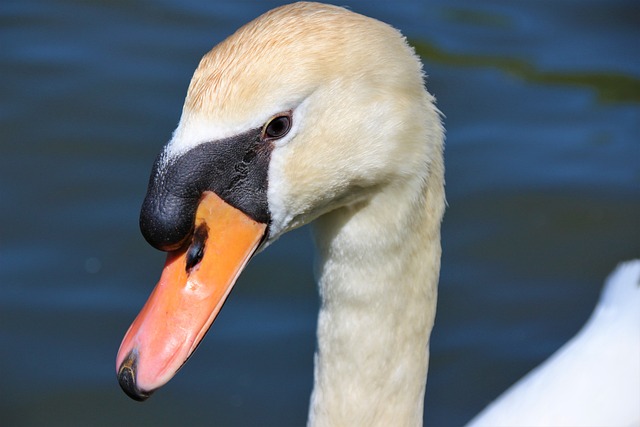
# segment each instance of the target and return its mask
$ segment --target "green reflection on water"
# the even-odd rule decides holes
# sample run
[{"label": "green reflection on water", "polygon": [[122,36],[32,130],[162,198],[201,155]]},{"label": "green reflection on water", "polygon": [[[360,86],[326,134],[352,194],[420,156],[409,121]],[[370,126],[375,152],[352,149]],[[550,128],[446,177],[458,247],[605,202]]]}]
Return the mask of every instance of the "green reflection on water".
[{"label": "green reflection on water", "polygon": [[483,27],[506,28],[512,27],[511,26],[510,20],[503,16],[472,10],[452,8],[443,11],[445,17],[451,21],[459,24],[479,26]]},{"label": "green reflection on water", "polygon": [[599,101],[607,103],[620,102],[640,103],[640,79],[614,72],[575,72],[541,71],[525,61],[520,59],[495,56],[486,56],[458,53],[449,53],[428,42],[412,40],[411,43],[415,48],[418,55],[429,60],[454,66],[477,67],[490,67],[497,68],[505,72],[531,82],[545,84],[558,84],[588,87],[596,91]]}]

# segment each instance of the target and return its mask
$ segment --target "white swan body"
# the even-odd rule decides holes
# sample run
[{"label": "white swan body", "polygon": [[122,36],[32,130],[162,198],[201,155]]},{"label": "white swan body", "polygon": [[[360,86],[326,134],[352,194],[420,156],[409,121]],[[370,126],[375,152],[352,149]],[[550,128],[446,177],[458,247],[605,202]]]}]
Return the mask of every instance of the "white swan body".
[{"label": "white swan body", "polygon": [[542,364],[536,368],[508,390],[469,423],[468,427],[565,426],[640,426],[640,260],[634,260],[620,265],[608,278],[598,304],[591,317],[579,333]]},{"label": "white swan body", "polygon": [[442,124],[432,96],[424,88],[421,63],[399,32],[380,22],[337,7],[312,3],[298,3],[273,10],[249,23],[204,56],[191,81],[179,125],[155,166],[141,215],[142,232],[152,245],[171,251],[160,282],[123,341],[116,361],[120,385],[132,397],[141,401],[171,378],[193,351],[219,311],[242,267],[256,250],[267,245],[288,231],[314,220],[320,260],[318,268],[321,305],[318,322],[318,347],[315,360],[315,383],[310,405],[309,426],[421,426],[428,360],[429,339],[434,320],[440,261],[440,224],[445,207]]}]

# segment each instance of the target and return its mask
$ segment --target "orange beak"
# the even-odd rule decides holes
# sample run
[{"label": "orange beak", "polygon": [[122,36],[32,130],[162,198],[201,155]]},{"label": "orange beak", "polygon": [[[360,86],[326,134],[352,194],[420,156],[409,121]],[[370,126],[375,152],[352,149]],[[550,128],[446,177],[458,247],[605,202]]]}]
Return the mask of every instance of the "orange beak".
[{"label": "orange beak", "polygon": [[195,231],[190,246],[169,253],[160,279],[148,300],[124,337],[117,356],[116,367],[120,385],[129,396],[137,400],[145,400],[156,389],[167,383],[191,355],[210,327],[230,292],[238,276],[259,245],[266,232],[266,224],[255,221],[237,209],[229,205],[212,192],[205,192],[196,212]]}]

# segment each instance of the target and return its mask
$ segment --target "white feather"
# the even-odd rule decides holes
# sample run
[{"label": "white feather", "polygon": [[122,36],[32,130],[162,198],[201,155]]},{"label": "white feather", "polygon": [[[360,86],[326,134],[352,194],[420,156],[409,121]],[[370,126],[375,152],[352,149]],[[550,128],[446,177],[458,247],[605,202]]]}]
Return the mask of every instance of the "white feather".
[{"label": "white feather", "polygon": [[640,260],[634,260],[620,265],[608,278],[598,304],[591,317],[580,332],[542,364],[513,386],[469,423],[468,427],[497,426],[640,426]]}]

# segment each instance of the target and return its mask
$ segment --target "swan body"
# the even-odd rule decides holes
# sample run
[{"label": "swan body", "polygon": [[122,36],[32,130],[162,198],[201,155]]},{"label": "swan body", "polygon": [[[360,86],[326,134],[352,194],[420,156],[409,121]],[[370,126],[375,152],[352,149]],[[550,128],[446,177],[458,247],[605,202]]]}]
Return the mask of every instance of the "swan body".
[{"label": "swan body", "polygon": [[286,232],[315,220],[315,236],[320,259],[318,267],[321,304],[318,323],[313,389],[308,423],[314,426],[421,426],[429,352],[429,339],[434,321],[441,251],[440,225],[445,207],[443,151],[444,131],[432,96],[425,90],[421,62],[399,32],[386,24],[334,6],[303,2],[277,8],[249,23],[203,57],[191,80],[178,127],[155,163],[140,218],[141,231],[150,244],[169,253],[161,279],[123,340],[116,362],[118,378],[126,394],[141,401],[169,380],[190,356],[220,310],[239,273],[252,256]]},{"label": "swan body", "polygon": [[542,364],[536,368],[509,389],[469,423],[467,427],[562,426],[640,426],[640,259],[621,264],[608,278],[597,306],[592,315],[581,331]]}]

